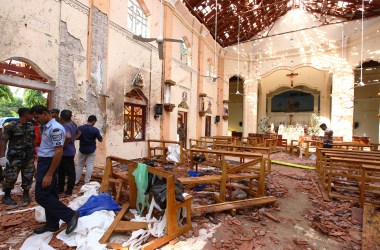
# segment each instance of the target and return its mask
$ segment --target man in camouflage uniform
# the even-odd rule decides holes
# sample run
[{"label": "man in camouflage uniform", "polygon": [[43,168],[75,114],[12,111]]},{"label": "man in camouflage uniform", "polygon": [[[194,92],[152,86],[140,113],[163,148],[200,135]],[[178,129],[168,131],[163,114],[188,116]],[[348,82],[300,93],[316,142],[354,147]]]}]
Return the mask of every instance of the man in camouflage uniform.
[{"label": "man in camouflage uniform", "polygon": [[[29,122],[33,119],[28,108],[20,108],[18,112],[20,119],[12,122],[4,128],[1,139],[2,140],[0,154],[0,166],[5,167],[4,172],[3,190],[5,194],[1,201],[8,205],[13,205],[17,204],[15,200],[12,199],[11,194],[11,190],[13,189],[18,177],[20,170],[22,176],[23,202],[28,203],[30,202],[29,191],[32,183],[35,170],[34,161],[34,155],[35,137],[34,126]],[[6,146],[8,142],[7,156],[5,158]]]}]

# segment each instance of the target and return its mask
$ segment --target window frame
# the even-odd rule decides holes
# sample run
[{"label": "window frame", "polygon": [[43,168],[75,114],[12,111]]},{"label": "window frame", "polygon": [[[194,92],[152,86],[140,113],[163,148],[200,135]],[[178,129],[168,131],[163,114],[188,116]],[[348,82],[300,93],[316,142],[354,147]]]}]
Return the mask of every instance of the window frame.
[{"label": "window frame", "polygon": [[[148,18],[144,10],[137,0],[128,0],[127,15],[127,26],[128,30],[135,34],[143,37],[147,37],[148,33]],[[139,23],[140,29],[137,30],[137,29]],[[141,27],[145,27],[145,31],[143,28]]]},{"label": "window frame", "polygon": [[[134,142],[145,141],[146,139],[146,105],[137,104],[128,102],[124,102],[123,117],[124,115],[123,130],[123,142]],[[130,106],[131,108],[131,121],[133,121],[135,116],[135,114],[134,109],[137,107],[142,109],[142,116],[139,115],[137,116],[142,118],[142,138],[140,139],[133,138],[131,139],[126,139],[125,132],[126,120],[126,116],[125,112],[126,106]],[[131,126],[131,135],[135,134],[134,133],[134,126]]]}]

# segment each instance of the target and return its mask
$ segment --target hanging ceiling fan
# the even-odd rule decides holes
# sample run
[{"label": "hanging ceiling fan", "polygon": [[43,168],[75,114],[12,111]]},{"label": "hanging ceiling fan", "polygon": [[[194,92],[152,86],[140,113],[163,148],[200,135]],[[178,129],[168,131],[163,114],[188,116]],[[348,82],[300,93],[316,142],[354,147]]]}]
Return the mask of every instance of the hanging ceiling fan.
[{"label": "hanging ceiling fan", "polygon": [[133,39],[137,40],[141,42],[147,42],[147,43],[151,42],[156,41],[158,45],[159,59],[163,60],[164,58],[164,51],[163,46],[164,42],[173,42],[184,43],[184,40],[182,39],[164,38],[163,35],[163,5],[162,0],[161,0],[160,17],[161,17],[160,24],[160,35],[156,38],[145,38],[141,36],[135,35],[133,35]]},{"label": "hanging ceiling fan", "polygon": [[218,0],[215,0],[215,19],[214,36],[214,74],[206,75],[199,75],[202,77],[213,79],[211,80],[216,83],[217,79],[221,79],[225,82],[228,83],[230,82],[225,81],[222,77],[218,76],[217,77],[216,70],[216,58],[217,40],[217,31],[218,13]]}]

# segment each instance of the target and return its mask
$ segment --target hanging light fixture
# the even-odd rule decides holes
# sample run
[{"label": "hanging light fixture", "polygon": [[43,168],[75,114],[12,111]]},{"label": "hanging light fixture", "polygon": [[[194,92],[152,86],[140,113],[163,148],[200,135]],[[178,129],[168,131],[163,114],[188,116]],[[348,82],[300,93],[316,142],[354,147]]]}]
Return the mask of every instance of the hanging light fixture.
[{"label": "hanging light fixture", "polygon": [[362,20],[361,24],[362,28],[361,39],[361,51],[360,68],[360,82],[358,83],[358,87],[366,86],[365,85],[363,81],[363,49],[364,31],[364,0],[362,0]]}]

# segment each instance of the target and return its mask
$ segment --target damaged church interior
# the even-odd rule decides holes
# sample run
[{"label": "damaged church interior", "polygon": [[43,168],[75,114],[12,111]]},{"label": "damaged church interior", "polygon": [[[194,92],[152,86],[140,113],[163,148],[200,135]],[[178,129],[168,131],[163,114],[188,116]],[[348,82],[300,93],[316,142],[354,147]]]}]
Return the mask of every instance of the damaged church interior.
[{"label": "damaged church interior", "polygon": [[380,1],[376,0],[32,0],[16,1],[0,0],[0,165],[1,169],[0,212],[0,249],[164,249],[227,249],[231,250],[276,249],[313,249],[380,250]]}]

